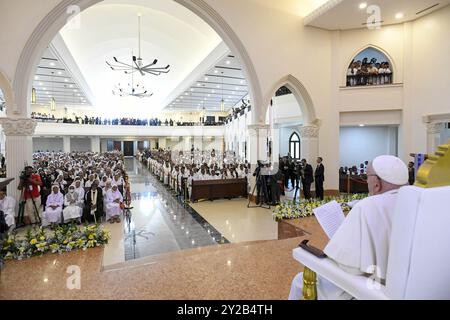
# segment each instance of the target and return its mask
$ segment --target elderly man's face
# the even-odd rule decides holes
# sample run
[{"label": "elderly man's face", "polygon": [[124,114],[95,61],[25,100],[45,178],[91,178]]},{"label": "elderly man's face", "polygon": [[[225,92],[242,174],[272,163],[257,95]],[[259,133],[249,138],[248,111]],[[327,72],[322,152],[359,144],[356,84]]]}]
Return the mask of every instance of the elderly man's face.
[{"label": "elderly man's face", "polygon": [[368,165],[367,172],[367,177],[369,193],[370,196],[376,195],[380,193],[382,189],[381,180],[376,174],[371,163]]},{"label": "elderly man's face", "polygon": [[59,190],[59,188],[57,187],[53,187],[52,189],[54,194],[57,194]]}]

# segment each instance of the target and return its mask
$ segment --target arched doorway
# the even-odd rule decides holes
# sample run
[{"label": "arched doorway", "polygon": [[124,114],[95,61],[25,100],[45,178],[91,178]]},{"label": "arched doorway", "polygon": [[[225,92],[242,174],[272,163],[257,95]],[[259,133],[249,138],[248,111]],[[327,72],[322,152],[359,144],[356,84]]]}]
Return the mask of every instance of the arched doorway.
[{"label": "arched doorway", "polygon": [[[17,69],[15,75],[13,87],[16,95],[17,107],[16,113],[28,118],[31,112],[30,102],[33,77],[33,72],[38,64],[40,58],[46,47],[74,13],[80,12],[102,1],[103,0],[63,0],[45,17],[31,35],[20,57]],[[256,72],[252,62],[243,44],[229,25],[216,11],[203,0],[194,1],[188,0],[174,0],[174,1],[192,11],[212,27],[228,46],[238,57],[243,67],[244,73],[247,79],[254,106],[260,106],[262,101],[262,96]]]},{"label": "arched doorway", "polygon": [[299,157],[307,159],[308,163],[313,163],[318,155],[319,151],[319,136],[320,122],[316,117],[316,115],[313,102],[308,92],[301,82],[292,75],[288,75],[277,82],[273,87],[270,98],[266,98],[268,108],[266,112],[267,114],[265,121],[271,126],[271,140],[277,144],[274,148],[273,161],[280,157],[286,156],[291,150],[291,143],[290,139],[296,135],[299,137],[298,145],[299,149]]}]

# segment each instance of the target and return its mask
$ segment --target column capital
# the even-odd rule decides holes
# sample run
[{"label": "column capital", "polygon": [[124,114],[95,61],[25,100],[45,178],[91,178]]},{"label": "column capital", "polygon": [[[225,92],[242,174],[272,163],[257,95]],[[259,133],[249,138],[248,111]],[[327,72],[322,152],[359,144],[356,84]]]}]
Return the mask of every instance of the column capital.
[{"label": "column capital", "polygon": [[427,133],[430,134],[439,134],[443,128],[443,123],[428,123],[426,124],[427,128]]},{"label": "column capital", "polygon": [[268,130],[270,127],[270,125],[266,124],[251,124],[246,127],[250,130]]},{"label": "column capital", "polygon": [[303,138],[317,138],[319,137],[319,133],[320,127],[316,125],[311,124],[307,124],[300,127],[299,126],[300,137]]},{"label": "column capital", "polygon": [[37,125],[37,121],[27,118],[16,118],[18,119],[10,118],[0,118],[0,123],[6,136],[32,136],[34,133]]}]

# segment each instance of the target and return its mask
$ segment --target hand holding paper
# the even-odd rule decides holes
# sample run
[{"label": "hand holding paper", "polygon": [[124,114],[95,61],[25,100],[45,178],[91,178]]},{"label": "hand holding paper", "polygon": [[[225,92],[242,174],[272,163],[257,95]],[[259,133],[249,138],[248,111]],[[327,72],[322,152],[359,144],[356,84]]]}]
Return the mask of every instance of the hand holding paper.
[{"label": "hand holding paper", "polygon": [[341,207],[335,200],[331,202],[326,204],[313,210],[314,213],[319,223],[329,238],[330,239],[332,238],[345,219],[345,217]]}]

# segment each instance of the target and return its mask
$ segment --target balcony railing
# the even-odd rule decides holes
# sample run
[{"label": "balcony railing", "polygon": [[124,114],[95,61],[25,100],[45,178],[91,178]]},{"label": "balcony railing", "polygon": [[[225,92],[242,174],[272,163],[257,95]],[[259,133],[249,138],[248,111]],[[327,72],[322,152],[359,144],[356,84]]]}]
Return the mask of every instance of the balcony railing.
[{"label": "balcony railing", "polygon": [[393,82],[393,75],[391,72],[390,74],[386,74],[360,75],[351,75],[347,76],[347,87],[365,86],[376,85],[385,85],[392,84]]}]

